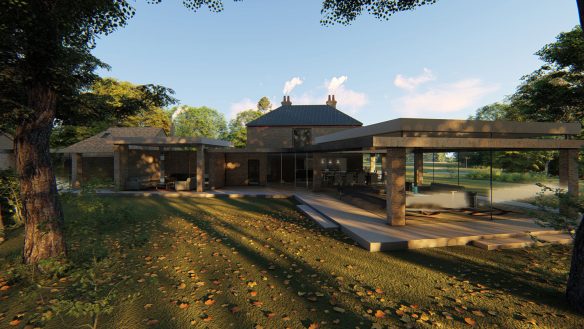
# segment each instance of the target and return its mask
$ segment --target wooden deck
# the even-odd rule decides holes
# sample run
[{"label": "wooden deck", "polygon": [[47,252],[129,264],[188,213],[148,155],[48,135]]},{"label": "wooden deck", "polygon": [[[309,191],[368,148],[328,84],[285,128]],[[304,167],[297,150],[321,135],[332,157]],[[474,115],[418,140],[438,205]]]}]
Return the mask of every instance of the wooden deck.
[{"label": "wooden deck", "polygon": [[466,245],[473,241],[498,238],[526,237],[530,235],[555,234],[560,232],[539,226],[530,218],[518,216],[511,218],[501,218],[494,220],[483,218],[474,218],[462,214],[458,220],[451,215],[445,220],[439,218],[435,220],[406,220],[407,225],[399,227],[387,225],[383,217],[343,202],[328,195],[305,192],[296,192],[294,195],[297,200],[311,207],[332,221],[338,224],[343,232],[352,238],[364,248],[373,252],[380,251]]}]

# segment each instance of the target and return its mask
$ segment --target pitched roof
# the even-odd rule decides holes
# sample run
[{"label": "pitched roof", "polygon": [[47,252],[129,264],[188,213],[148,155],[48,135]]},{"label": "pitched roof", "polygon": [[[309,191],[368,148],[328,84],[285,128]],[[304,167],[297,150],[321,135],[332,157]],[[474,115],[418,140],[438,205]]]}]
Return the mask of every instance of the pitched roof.
[{"label": "pitched roof", "polygon": [[248,123],[247,127],[274,126],[362,126],[361,122],[342,112],[333,107],[326,105],[284,105]]},{"label": "pitched roof", "polygon": [[150,127],[112,127],[95,135],[58,151],[60,153],[113,153],[114,149],[114,145],[108,142],[115,138],[138,137],[148,137],[167,136],[162,128]]}]

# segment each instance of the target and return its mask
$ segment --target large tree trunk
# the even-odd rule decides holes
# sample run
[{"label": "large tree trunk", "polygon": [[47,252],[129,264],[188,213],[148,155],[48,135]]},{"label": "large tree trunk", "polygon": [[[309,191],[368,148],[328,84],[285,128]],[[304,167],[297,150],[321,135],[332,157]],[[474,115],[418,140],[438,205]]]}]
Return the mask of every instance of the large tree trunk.
[{"label": "large tree trunk", "polygon": [[574,309],[581,313],[584,313],[584,216],[579,225],[575,235],[570,272],[567,284],[566,294],[568,302]]},{"label": "large tree trunk", "polygon": [[58,197],[56,182],[52,167],[50,154],[49,141],[56,109],[56,91],[45,85],[37,83],[28,88],[28,105],[33,117],[26,118],[18,127],[15,135],[16,158],[16,164],[20,185],[20,190],[23,206],[23,213],[25,220],[24,262],[30,264],[36,263],[40,260],[53,257],[66,256],[66,247],[63,234],[63,213]]}]

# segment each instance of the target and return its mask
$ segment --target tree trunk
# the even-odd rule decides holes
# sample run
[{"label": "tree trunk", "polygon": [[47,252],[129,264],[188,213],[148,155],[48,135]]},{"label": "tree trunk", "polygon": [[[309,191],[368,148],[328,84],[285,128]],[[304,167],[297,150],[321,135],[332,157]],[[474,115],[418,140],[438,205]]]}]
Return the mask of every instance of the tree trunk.
[{"label": "tree trunk", "polygon": [[63,232],[63,213],[58,197],[56,182],[51,162],[49,141],[56,110],[56,92],[48,86],[38,83],[33,83],[28,89],[28,105],[32,115],[17,127],[15,139],[16,155],[16,165],[19,178],[21,196],[25,221],[25,236],[23,256],[25,264],[33,264],[45,258],[66,256],[66,249]]},{"label": "tree trunk", "polygon": [[574,241],[570,272],[567,284],[566,295],[568,302],[574,309],[580,313],[584,313],[584,215],[580,223],[576,232]]}]

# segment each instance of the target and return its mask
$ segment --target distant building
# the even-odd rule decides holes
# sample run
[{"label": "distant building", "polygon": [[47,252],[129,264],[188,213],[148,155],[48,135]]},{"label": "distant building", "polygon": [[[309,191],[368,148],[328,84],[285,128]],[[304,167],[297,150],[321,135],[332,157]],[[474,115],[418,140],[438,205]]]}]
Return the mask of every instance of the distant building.
[{"label": "distant building", "polygon": [[12,136],[4,132],[0,132],[0,170],[13,169],[15,168],[14,141]]}]

